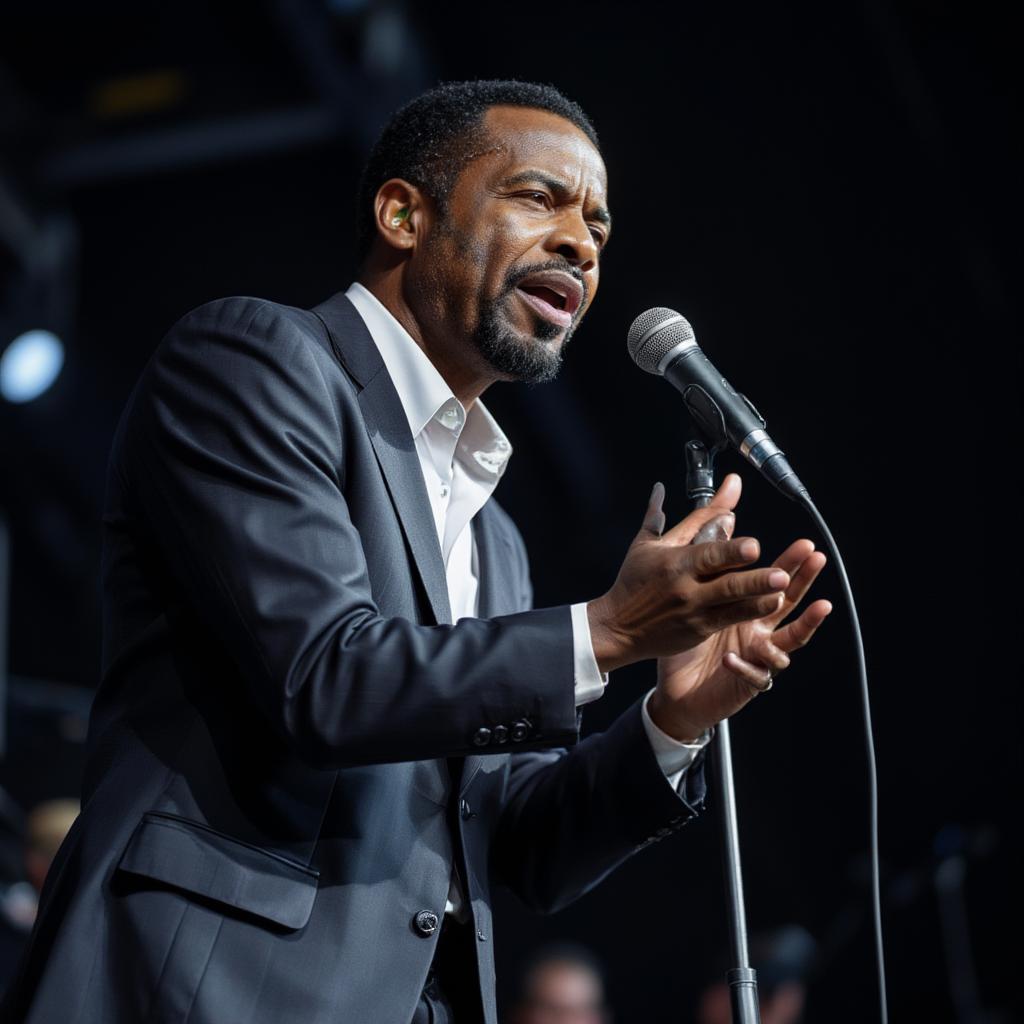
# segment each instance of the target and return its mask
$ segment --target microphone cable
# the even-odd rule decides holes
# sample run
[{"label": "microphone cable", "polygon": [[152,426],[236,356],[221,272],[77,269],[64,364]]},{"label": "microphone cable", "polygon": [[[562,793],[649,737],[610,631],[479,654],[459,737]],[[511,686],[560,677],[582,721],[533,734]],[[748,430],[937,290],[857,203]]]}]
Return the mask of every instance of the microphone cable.
[{"label": "microphone cable", "polygon": [[869,778],[869,844],[872,911],[881,1024],[888,1024],[888,1015],[882,922],[879,841],[878,784],[875,747],[872,723],[866,659],[861,628],[853,592],[845,565],[837,544],[825,520],[805,489],[797,499],[813,519],[825,541],[828,552],[836,566],[853,633],[860,689]]}]

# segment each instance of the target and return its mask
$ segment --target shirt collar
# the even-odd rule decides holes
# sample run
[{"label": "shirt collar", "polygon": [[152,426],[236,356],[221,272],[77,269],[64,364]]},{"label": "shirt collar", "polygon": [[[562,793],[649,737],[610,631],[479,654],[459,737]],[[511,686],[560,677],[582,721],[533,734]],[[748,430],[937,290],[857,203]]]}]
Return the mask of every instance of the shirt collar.
[{"label": "shirt collar", "polygon": [[467,413],[439,372],[421,348],[389,311],[367,288],[357,282],[350,285],[346,294],[364,321],[381,356],[398,395],[415,440],[434,418],[447,428],[452,429],[452,410],[457,409],[461,415],[464,442],[472,439],[473,457],[476,463],[489,472],[501,475],[512,452],[511,446],[497,423],[479,398]]}]

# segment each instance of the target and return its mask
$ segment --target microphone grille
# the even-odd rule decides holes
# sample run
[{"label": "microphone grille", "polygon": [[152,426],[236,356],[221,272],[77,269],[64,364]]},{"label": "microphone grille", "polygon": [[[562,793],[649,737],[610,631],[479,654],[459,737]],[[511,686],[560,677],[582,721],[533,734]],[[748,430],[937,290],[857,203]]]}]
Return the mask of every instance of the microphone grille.
[{"label": "microphone grille", "polygon": [[642,370],[652,374],[659,374],[659,366],[666,353],[681,343],[694,340],[695,334],[689,322],[677,312],[668,308],[658,307],[647,310],[636,318],[629,329],[627,345],[631,357]]}]

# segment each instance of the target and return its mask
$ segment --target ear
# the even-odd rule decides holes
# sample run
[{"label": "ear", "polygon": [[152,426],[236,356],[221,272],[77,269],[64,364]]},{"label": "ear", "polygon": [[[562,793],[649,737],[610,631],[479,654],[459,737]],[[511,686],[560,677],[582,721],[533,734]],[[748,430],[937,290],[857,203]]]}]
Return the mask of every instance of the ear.
[{"label": "ear", "polygon": [[425,227],[426,205],[423,195],[417,187],[402,179],[393,178],[381,185],[376,194],[374,210],[377,232],[382,241],[391,248],[399,250],[413,250]]}]

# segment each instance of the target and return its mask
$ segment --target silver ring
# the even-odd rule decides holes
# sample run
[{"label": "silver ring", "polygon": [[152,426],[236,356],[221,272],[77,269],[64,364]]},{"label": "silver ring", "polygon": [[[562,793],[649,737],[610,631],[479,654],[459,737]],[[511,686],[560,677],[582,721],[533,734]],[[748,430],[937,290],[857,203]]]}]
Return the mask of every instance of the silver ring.
[{"label": "silver ring", "polygon": [[774,681],[773,675],[769,671],[767,682],[765,685],[760,686],[749,680],[744,680],[751,689],[755,691],[755,695],[766,693],[772,688]]}]

